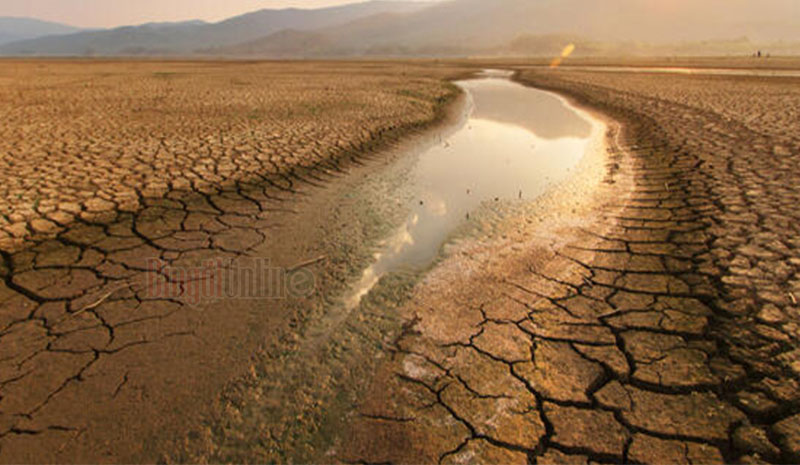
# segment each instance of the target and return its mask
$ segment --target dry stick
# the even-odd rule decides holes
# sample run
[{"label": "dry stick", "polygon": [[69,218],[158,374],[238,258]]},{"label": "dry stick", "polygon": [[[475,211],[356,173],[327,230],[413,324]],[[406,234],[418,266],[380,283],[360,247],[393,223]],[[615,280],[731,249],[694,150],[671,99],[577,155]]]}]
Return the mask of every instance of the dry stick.
[{"label": "dry stick", "polygon": [[118,291],[127,288],[131,287],[131,283],[127,283],[119,287],[112,290],[104,295],[98,300],[94,303],[90,304],[75,312],[70,316],[74,317],[88,310],[95,308],[101,304],[106,300],[112,295]]},{"label": "dry stick", "polygon": [[326,258],[325,254],[314,259],[309,260],[301,263],[289,268],[288,271],[295,271],[302,268],[305,268],[312,265],[322,261],[326,259],[327,257]]},{"label": "dry stick", "polygon": [[795,296],[791,291],[789,294],[789,295],[792,301],[793,305],[797,305],[797,300]]},{"label": "dry stick", "polygon": [[[127,288],[131,288],[133,286],[131,283],[127,283],[117,288],[114,289],[103,296],[102,298],[95,302],[86,306],[79,310],[73,313],[69,313],[55,320],[53,325],[57,325],[86,311],[97,307],[117,291]],[[47,338],[50,336],[43,335],[34,335],[29,338],[23,338],[22,340],[26,342]]]}]

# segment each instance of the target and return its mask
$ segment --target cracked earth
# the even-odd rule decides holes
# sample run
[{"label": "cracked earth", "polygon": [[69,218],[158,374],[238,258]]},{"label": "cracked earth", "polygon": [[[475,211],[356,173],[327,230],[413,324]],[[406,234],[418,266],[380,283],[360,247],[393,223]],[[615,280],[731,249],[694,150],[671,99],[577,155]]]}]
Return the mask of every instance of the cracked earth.
[{"label": "cracked earth", "polygon": [[76,220],[109,222],[117,213],[134,212],[147,206],[145,198],[159,198],[176,189],[213,194],[230,181],[263,182],[262,177],[285,175],[345,155],[359,152],[375,139],[396,129],[417,125],[429,119],[437,98],[445,95],[444,85],[429,78],[447,76],[447,69],[394,66],[284,65],[204,63],[37,63],[6,61],[0,74],[0,109],[5,123],[0,128],[0,171],[3,181],[0,190],[0,249],[10,253],[56,235]]},{"label": "cracked earth", "polygon": [[[243,371],[255,346],[297,317],[277,304],[241,299],[199,304],[191,299],[198,277],[170,270],[198,268],[208,261],[269,257],[285,268],[313,259],[314,223],[295,224],[292,199],[305,196],[308,188],[331,181],[372,151],[433,121],[454,89],[441,79],[453,70],[396,65],[246,64],[127,62],[58,63],[8,61],[0,71],[0,106],[4,119],[0,132],[0,443],[0,462],[151,462],[159,459],[160,441],[182,434],[212,402],[227,380]],[[310,307],[308,299],[296,298],[284,304]]]},{"label": "cracked earth", "polygon": [[[389,357],[381,360],[364,398],[332,449],[316,451],[317,457],[351,463],[783,463],[800,461],[800,325],[800,263],[796,183],[800,142],[797,125],[800,97],[796,79],[521,71],[518,81],[562,93],[609,118],[608,149],[598,184],[569,191],[535,222],[530,215],[502,227],[500,241],[459,247],[414,290],[413,299],[399,311],[407,320],[400,333],[391,335]],[[279,227],[296,219],[293,200],[356,165],[364,152],[431,121],[453,90],[439,80],[454,77],[455,70],[406,65],[82,63],[5,65],[0,73],[2,206],[0,225],[0,462],[154,462],[166,446],[205,419],[203,411],[248,364],[251,353],[277,327],[298,324],[287,315],[313,304],[306,299],[292,299],[283,315],[261,311],[248,301],[190,305],[185,301],[191,278],[170,273],[169,267],[196,267],[205,260],[274,256],[286,267],[320,256],[304,223],[278,238]],[[166,298],[148,294],[146,283],[172,290]],[[341,262],[312,263],[321,276]],[[152,269],[148,258],[158,258],[168,267]],[[250,435],[238,438],[254,448]]]},{"label": "cracked earth", "polygon": [[560,92],[620,123],[609,125],[605,177],[590,201],[565,203],[558,218],[535,229],[507,231],[505,243],[457,251],[419,287],[404,312],[407,322],[337,452],[344,463],[795,463],[800,462],[800,325],[800,253],[797,179],[800,145],[797,122],[800,99],[798,80],[521,70],[517,81]]}]

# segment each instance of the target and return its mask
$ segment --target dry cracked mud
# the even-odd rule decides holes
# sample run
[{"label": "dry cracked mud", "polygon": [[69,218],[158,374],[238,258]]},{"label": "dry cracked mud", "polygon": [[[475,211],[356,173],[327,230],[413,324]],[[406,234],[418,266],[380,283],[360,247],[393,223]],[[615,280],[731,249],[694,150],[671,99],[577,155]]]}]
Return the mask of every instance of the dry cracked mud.
[{"label": "dry cracked mud", "polygon": [[[800,461],[800,326],[800,264],[796,178],[800,145],[796,124],[800,103],[797,79],[521,71],[518,81],[562,93],[610,118],[607,157],[601,161],[602,177],[570,190],[539,218],[512,218],[486,243],[460,245],[415,288],[412,300],[400,310],[407,320],[379,365],[369,388],[332,450],[316,451],[318,459],[354,463],[759,463]],[[0,241],[0,462],[152,462],[203,417],[205,405],[249,364],[249,356],[269,333],[291,339],[304,309],[321,303],[301,294],[276,305],[243,301],[188,305],[196,276],[176,274],[174,268],[198,269],[206,260],[273,257],[285,268],[308,261],[324,279],[334,279],[328,268],[347,268],[346,258],[315,262],[322,249],[309,244],[334,227],[367,228],[348,219],[315,232],[314,211],[305,214],[293,237],[276,237],[281,223],[296,220],[295,201],[359,163],[365,151],[431,121],[452,90],[439,79],[454,77],[457,69],[416,64],[92,63],[5,62],[0,77],[0,103],[7,118],[0,140],[3,208]],[[274,446],[283,436],[266,437],[264,425],[251,425],[259,443],[248,436],[233,437],[254,447]],[[245,406],[228,404],[222,420],[234,425]],[[147,258],[158,258],[165,265],[154,270]],[[154,296],[147,291],[155,282],[164,292]]]},{"label": "dry cracked mud", "polygon": [[337,452],[345,463],[797,463],[800,459],[800,325],[800,257],[798,191],[800,83],[798,79],[655,75],[522,69],[516,78],[519,82],[562,93],[620,123],[610,124],[605,177],[591,200],[564,202],[555,219],[506,231],[503,242],[458,250],[422,284],[404,311],[407,322]]},{"label": "dry cracked mud", "polygon": [[264,176],[285,174],[348,154],[357,153],[374,139],[397,129],[418,125],[430,119],[438,98],[453,90],[434,78],[452,76],[453,68],[390,63],[354,65],[320,64],[125,62],[23,62],[5,59],[0,74],[0,111],[4,119],[0,132],[0,171],[3,181],[0,187],[0,249],[9,252],[33,245],[39,240],[55,236],[74,220],[106,219],[120,212],[134,212],[146,206],[144,198],[159,197],[173,190],[216,192],[223,183],[242,180],[254,183]]},{"label": "dry cracked mud", "polygon": [[[316,187],[333,181],[380,149],[440,118],[443,105],[456,94],[444,78],[458,71],[447,67],[394,64],[323,64],[4,61],[0,76],[0,107],[4,116],[0,138],[0,462],[150,462],[161,459],[165,442],[180,436],[199,420],[228,381],[247,370],[250,355],[266,340],[286,338],[308,310],[326,297],[287,292],[287,279],[305,263],[317,271],[317,279],[340,280],[346,274],[351,250],[316,261],[333,225],[317,225],[318,210],[299,215],[294,210]],[[263,258],[289,273],[271,291],[289,294],[197,301],[210,266],[215,272]],[[364,231],[370,227],[346,217],[340,220]]]}]

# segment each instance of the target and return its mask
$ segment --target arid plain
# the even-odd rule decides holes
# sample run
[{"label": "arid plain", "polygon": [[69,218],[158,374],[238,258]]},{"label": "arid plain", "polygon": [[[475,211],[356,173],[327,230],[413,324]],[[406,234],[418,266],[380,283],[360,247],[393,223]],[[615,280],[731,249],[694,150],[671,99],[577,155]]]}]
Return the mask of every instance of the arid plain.
[{"label": "arid plain", "polygon": [[[47,462],[644,463],[800,462],[800,267],[798,161],[800,154],[800,78],[553,70],[521,62],[159,62],[7,60],[0,69],[0,254],[0,462]],[[514,81],[559,93],[607,124],[605,144],[568,181],[526,209],[510,211],[487,232],[459,242],[426,275],[387,286],[367,300],[342,331],[319,337],[317,323],[371,255],[370,248],[396,214],[378,202],[382,186],[361,181],[379,176],[384,159],[402,157],[403,146],[445,130],[464,103],[451,81],[494,67],[515,70]],[[198,303],[190,299],[196,277],[173,273],[215,260],[256,259],[264,256],[286,271],[312,270],[316,291],[260,300],[228,299]],[[680,65],[727,67],[718,60]]]}]

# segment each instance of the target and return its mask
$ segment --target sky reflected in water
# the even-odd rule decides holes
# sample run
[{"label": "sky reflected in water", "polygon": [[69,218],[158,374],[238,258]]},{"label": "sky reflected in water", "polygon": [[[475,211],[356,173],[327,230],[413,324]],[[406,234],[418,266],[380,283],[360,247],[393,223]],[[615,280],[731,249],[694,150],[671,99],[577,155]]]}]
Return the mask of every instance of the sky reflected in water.
[{"label": "sky reflected in water", "polygon": [[462,126],[446,140],[421,153],[412,173],[412,188],[416,196],[410,207],[411,212],[406,222],[385,240],[382,250],[376,254],[374,264],[364,271],[362,278],[346,301],[347,306],[355,307],[384,274],[399,271],[414,271],[423,269],[434,261],[447,237],[483,203],[504,200],[532,200],[539,196],[553,183],[563,179],[586,153],[593,127],[592,122],[586,119],[553,94],[522,86],[504,78],[491,77],[482,79],[459,82],[459,86],[466,91],[472,106],[470,116]]}]

